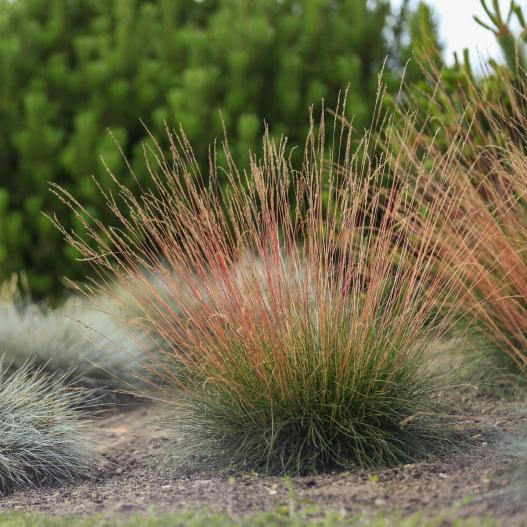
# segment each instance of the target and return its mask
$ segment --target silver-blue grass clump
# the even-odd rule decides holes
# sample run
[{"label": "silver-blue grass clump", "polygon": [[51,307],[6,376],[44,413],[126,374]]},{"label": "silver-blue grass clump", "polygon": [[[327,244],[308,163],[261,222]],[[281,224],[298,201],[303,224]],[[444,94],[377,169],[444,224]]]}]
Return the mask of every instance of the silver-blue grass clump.
[{"label": "silver-blue grass clump", "polygon": [[108,299],[98,302],[73,296],[61,307],[54,309],[24,301],[6,301],[0,303],[0,352],[13,370],[29,361],[50,372],[60,373],[71,372],[71,382],[75,385],[89,388],[99,402],[119,400],[144,386],[143,364],[145,356],[144,339],[140,331],[124,321],[125,315],[118,312],[117,304]]},{"label": "silver-blue grass clump", "polygon": [[4,495],[17,488],[25,488],[68,481],[90,475],[98,459],[97,444],[93,425],[75,409],[84,404],[85,391],[68,386],[67,375],[51,375],[38,368],[31,367],[29,363],[14,371],[5,366],[0,366],[0,493]]}]

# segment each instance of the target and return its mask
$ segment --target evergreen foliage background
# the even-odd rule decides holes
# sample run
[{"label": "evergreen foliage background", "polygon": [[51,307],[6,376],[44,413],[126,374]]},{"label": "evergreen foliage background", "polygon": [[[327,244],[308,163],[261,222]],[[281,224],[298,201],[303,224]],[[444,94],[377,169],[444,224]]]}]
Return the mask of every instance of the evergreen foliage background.
[{"label": "evergreen foliage background", "polygon": [[[133,180],[107,128],[122,147],[140,181],[144,173],[142,142],[148,138],[141,120],[159,138],[164,136],[165,121],[170,127],[182,125],[204,167],[210,142],[223,136],[222,117],[238,163],[246,164],[249,149],[258,148],[264,120],[270,123],[272,134],[286,134],[294,146],[304,139],[308,124],[308,107],[324,98],[328,107],[334,106],[338,92],[350,83],[349,109],[359,130],[367,126],[374,104],[379,72],[388,56],[385,79],[394,90],[399,87],[400,73],[414,44],[423,42],[422,27],[434,33],[430,12],[422,7],[414,14],[405,2],[401,11],[393,15],[387,0],[0,0],[0,281],[24,269],[34,296],[61,295],[63,276],[81,280],[86,270],[43,213],[57,213],[65,227],[76,226],[74,217],[49,191],[50,181],[67,188],[99,218],[105,220],[100,196],[91,175],[111,188],[101,157],[122,182],[133,187]],[[409,76],[419,77],[418,68],[412,68]],[[416,21],[428,16],[429,24]]]}]

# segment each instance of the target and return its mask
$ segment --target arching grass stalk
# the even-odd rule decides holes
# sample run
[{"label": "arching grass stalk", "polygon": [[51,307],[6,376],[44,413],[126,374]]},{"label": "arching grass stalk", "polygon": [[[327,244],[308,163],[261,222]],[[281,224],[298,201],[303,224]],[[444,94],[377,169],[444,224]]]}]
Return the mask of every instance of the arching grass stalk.
[{"label": "arching grass stalk", "polygon": [[[450,447],[452,435],[437,395],[449,377],[435,366],[430,351],[453,323],[447,313],[437,314],[436,297],[447,295],[455,305],[454,280],[435,275],[428,255],[434,248],[438,226],[432,223],[416,244],[413,223],[419,212],[419,195],[405,180],[407,172],[398,161],[376,157],[369,133],[352,154],[352,131],[343,117],[328,132],[323,120],[310,130],[301,166],[293,167],[284,141],[275,141],[265,134],[261,161],[253,157],[249,171],[240,173],[225,146],[226,165],[221,169],[213,153],[207,178],[200,174],[185,135],[170,133],[171,155],[165,158],[160,149],[145,151],[152,185],[138,198],[118,183],[119,195],[105,195],[117,221],[115,226],[102,225],[65,190],[56,191],[76,211],[88,234],[84,237],[65,231],[65,236],[95,266],[106,292],[117,279],[142,314],[142,322],[163,344],[170,367],[163,372],[174,392],[171,423],[180,440],[173,444],[176,457],[192,454],[218,464],[280,473],[321,471],[339,467],[393,465]],[[456,164],[457,151],[454,143],[449,155],[428,161],[446,171]],[[435,201],[435,210],[450,213],[449,199]],[[229,185],[219,185],[218,170],[224,170]]]}]

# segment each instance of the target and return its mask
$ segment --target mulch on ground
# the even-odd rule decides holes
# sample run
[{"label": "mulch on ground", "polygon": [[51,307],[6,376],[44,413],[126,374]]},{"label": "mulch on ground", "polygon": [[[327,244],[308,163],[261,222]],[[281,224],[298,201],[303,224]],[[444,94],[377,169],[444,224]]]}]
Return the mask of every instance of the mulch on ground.
[{"label": "mulch on ground", "polygon": [[418,511],[433,515],[451,507],[457,507],[457,515],[491,515],[506,525],[527,525],[527,460],[517,456],[513,443],[527,427],[524,404],[491,400],[485,397],[473,397],[466,405],[466,416],[462,417],[473,432],[467,443],[442,458],[376,471],[356,470],[306,477],[292,478],[290,486],[286,479],[255,474],[233,474],[185,470],[172,466],[165,454],[171,439],[165,430],[155,424],[156,407],[148,405],[104,417],[98,423],[103,437],[104,453],[95,478],[64,486],[19,491],[0,499],[0,510],[35,510],[53,514],[101,514],[110,516],[145,511],[152,508],[161,512],[204,507],[212,511],[225,511],[238,514],[275,507],[291,500],[291,486],[299,507],[305,503],[336,510],[344,509],[352,514],[399,511],[404,514]]}]

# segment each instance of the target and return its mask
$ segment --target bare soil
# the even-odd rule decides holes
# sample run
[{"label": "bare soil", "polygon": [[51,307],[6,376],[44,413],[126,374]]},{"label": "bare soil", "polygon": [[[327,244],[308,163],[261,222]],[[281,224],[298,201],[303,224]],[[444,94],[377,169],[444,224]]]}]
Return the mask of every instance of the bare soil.
[{"label": "bare soil", "polygon": [[[467,444],[442,459],[429,460],[392,469],[374,471],[356,470],[309,477],[292,478],[292,486],[299,502],[317,505],[326,509],[346,510],[352,513],[370,514],[382,511],[408,513],[419,511],[432,516],[454,506],[459,516],[490,515],[504,525],[527,525],[527,447],[525,459],[518,456],[512,445],[515,437],[527,437],[527,416],[524,403],[499,402],[483,397],[475,397],[466,403],[466,415],[461,417],[474,433]],[[59,487],[19,491],[0,499],[0,510],[36,510],[53,514],[81,514],[96,513],[111,516],[144,511],[153,507],[160,512],[205,507],[212,511],[226,511],[239,514],[256,510],[269,509],[289,502],[290,490],[284,478],[251,474],[185,473],[172,467],[164,455],[170,440],[166,432],[154,424],[152,418],[157,413],[154,406],[145,406],[102,418],[99,423],[104,440],[104,454],[95,479]]]}]

